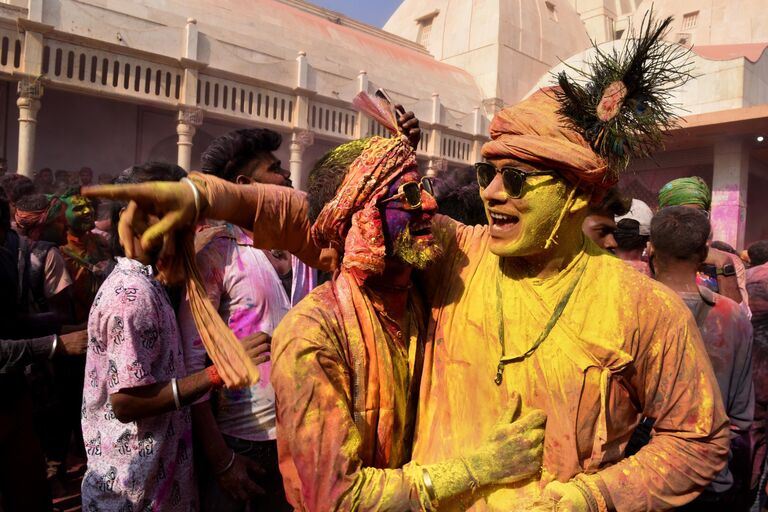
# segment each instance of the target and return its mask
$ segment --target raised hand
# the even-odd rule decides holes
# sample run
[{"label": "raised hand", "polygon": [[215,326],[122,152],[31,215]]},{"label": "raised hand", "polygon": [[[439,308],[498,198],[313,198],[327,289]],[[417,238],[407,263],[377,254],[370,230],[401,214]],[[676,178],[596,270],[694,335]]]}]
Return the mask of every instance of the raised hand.
[{"label": "raised hand", "polygon": [[418,117],[417,119],[413,111],[406,112],[402,106],[403,105],[396,105],[395,107],[398,114],[398,125],[409,140],[411,146],[415,149],[417,149],[421,136],[421,132]]},{"label": "raised hand", "polygon": [[[131,239],[123,237],[140,237],[142,249],[149,251],[161,248],[161,258],[171,247],[170,242],[175,232],[192,224],[197,214],[193,190],[187,183],[171,182],[150,182],[148,183],[121,185],[101,185],[82,188],[82,195],[89,197],[98,197],[130,202],[128,207],[121,217],[118,231],[122,240]],[[150,225],[146,220],[151,216],[158,217],[158,221]],[[131,247],[126,247],[126,256],[134,258]],[[205,195],[201,191],[201,201],[207,206]],[[146,228],[143,232],[138,232],[142,225]]]}]

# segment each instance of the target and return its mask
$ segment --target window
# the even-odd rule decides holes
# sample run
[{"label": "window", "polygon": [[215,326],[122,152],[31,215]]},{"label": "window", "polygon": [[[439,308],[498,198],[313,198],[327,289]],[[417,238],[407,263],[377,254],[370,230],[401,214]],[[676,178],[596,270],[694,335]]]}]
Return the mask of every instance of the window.
[{"label": "window", "polygon": [[619,30],[618,29],[615,33],[615,38],[616,40],[621,39],[624,34],[625,30],[623,29]]},{"label": "window", "polygon": [[425,20],[419,23],[419,28],[416,42],[420,45],[425,47],[428,45],[433,21],[433,18],[429,18],[428,20]]},{"label": "window", "polygon": [[418,31],[416,41],[421,46],[427,47],[430,41],[430,38],[433,22],[439,11],[436,10],[417,19],[418,27]]},{"label": "window", "polygon": [[552,21],[558,22],[558,19],[556,9],[556,5],[551,1],[545,1],[545,4],[547,8],[549,17]]},{"label": "window", "polygon": [[684,14],[682,22],[682,30],[689,30],[695,28],[698,19],[699,11],[695,11],[685,14]]}]

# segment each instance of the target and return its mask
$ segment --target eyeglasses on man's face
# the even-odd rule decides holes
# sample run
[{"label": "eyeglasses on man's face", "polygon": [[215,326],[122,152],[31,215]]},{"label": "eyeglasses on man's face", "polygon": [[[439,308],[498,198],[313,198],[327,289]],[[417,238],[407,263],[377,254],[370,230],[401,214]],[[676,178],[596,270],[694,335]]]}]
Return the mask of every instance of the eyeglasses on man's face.
[{"label": "eyeglasses on man's face", "polygon": [[474,165],[476,171],[478,184],[483,188],[487,188],[495,178],[497,173],[501,173],[504,189],[508,196],[515,198],[521,198],[523,187],[527,178],[536,176],[557,175],[557,171],[552,170],[532,171],[528,172],[511,166],[505,166],[498,168],[491,164],[486,162],[479,162]]},{"label": "eyeglasses on man's face", "polygon": [[404,209],[419,209],[422,205],[421,195],[422,190],[434,197],[432,178],[428,177],[424,177],[419,181],[411,181],[401,184],[398,188],[396,194],[379,202],[379,204],[387,203],[396,200],[402,200]]}]

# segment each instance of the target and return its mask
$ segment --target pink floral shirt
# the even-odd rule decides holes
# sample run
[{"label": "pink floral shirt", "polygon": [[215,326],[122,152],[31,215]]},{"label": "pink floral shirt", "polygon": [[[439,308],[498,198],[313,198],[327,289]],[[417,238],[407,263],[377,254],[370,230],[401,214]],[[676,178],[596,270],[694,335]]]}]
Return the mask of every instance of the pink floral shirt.
[{"label": "pink floral shirt", "polygon": [[82,415],[82,426],[88,461],[88,467],[82,483],[83,512],[110,511],[121,512],[178,511],[189,512],[197,509],[197,495],[193,477],[190,410],[187,408],[124,424],[115,418],[109,396],[122,390],[163,382],[186,375],[181,343],[174,311],[162,286],[153,278],[152,269],[134,260],[118,258],[117,266],[100,288],[89,315],[88,324],[89,343],[87,352]]}]

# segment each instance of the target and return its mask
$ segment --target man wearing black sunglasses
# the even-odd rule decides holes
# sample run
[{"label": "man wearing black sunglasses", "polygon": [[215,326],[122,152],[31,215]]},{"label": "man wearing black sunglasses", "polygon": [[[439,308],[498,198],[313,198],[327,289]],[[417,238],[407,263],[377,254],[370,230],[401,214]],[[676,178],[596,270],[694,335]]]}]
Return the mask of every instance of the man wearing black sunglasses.
[{"label": "man wearing black sunglasses", "polygon": [[[671,116],[659,90],[668,91],[676,79],[674,49],[659,40],[672,19],[645,29],[640,40],[632,39],[613,67],[595,64],[593,81],[585,92],[565,75],[560,77],[563,88],[537,91],[525,101],[496,114],[490,128],[492,140],[483,147],[483,157],[494,167],[481,170],[481,194],[490,226],[465,226],[438,215],[430,228],[443,254],[416,278],[430,308],[420,383],[411,390],[419,397],[410,462],[400,472],[362,468],[363,478],[353,485],[305,488],[304,499],[345,498],[349,505],[335,508],[366,510],[383,508],[377,499],[404,491],[404,481],[419,486],[420,502],[387,509],[465,510],[480,511],[556,509],[561,512],[650,511],[674,509],[692,500],[728,462],[728,421],[713,373],[690,311],[664,288],[587,241],[580,228],[591,203],[597,203],[628,163],[626,156],[649,151],[648,138],[639,147],[624,126],[650,133],[650,143],[660,140],[660,127]],[[543,462],[538,473],[492,485],[484,471],[508,458],[501,455],[479,469],[474,459],[445,473],[438,468],[443,461],[463,462],[466,453],[485,453],[489,437],[499,442],[499,422],[522,397],[522,413],[542,408],[546,414]],[[382,440],[370,431],[381,417],[383,401],[370,405],[367,399],[381,397],[381,385],[374,389],[342,372],[330,376],[339,388],[352,390],[347,401],[329,401],[327,417],[345,418],[352,410],[363,439],[338,450],[370,454],[367,443]],[[653,440],[630,458],[623,457],[627,443],[641,417],[655,419]],[[194,217],[192,197],[179,187],[163,206],[170,220]],[[315,427],[323,433],[304,440],[318,449],[350,424],[348,420],[337,429]],[[285,395],[311,398],[321,391],[306,378]],[[316,459],[314,469],[328,464],[343,480],[349,465],[338,466],[336,456]],[[469,483],[464,492],[444,493],[445,477]],[[392,453],[394,436],[375,447],[374,457]],[[205,193],[213,211],[218,211],[225,197]],[[322,360],[327,356],[315,349],[302,353],[307,360]],[[357,236],[368,233],[366,218],[359,218]],[[357,317],[350,325],[371,316],[348,310]],[[339,294],[340,306],[353,301]],[[611,83],[598,82],[606,76],[617,78]],[[586,113],[580,100],[591,99]],[[524,452],[511,450],[512,458]]]}]

